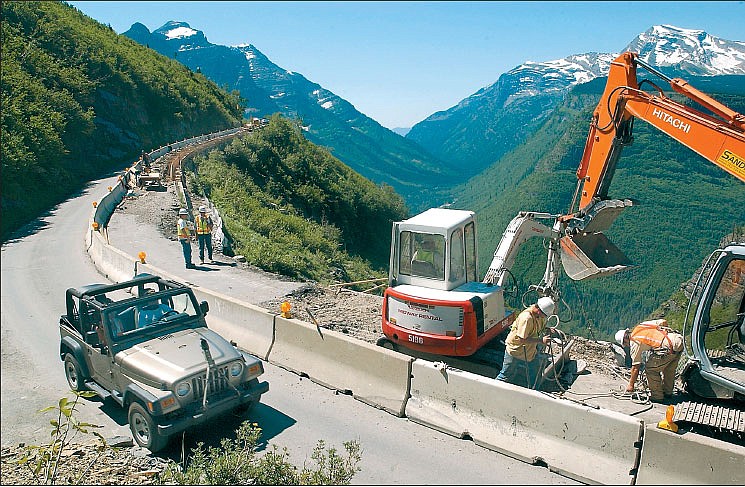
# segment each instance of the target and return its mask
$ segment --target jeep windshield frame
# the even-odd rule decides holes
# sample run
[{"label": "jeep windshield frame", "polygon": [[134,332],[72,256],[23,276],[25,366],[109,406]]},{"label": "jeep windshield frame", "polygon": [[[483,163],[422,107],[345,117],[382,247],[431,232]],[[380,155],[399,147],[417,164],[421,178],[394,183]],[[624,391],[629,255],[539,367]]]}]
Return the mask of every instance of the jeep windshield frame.
[{"label": "jeep windshield frame", "polygon": [[182,330],[205,327],[204,315],[191,289],[186,287],[181,287],[151,293],[117,302],[106,307],[102,312],[107,335],[113,352],[125,349],[142,342],[160,336]]}]

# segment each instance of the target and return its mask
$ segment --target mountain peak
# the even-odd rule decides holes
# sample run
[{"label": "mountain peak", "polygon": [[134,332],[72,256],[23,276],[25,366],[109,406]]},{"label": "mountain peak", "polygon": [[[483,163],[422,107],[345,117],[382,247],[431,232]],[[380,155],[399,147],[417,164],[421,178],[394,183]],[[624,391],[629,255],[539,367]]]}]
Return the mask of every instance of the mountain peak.
[{"label": "mountain peak", "polygon": [[162,26],[154,31],[152,35],[160,36],[166,41],[175,41],[181,44],[195,46],[205,46],[209,44],[203,32],[192,28],[187,22],[173,21],[168,21]]},{"label": "mountain peak", "polygon": [[699,75],[745,74],[745,42],[725,40],[712,36],[702,30],[680,28],[672,25],[655,25],[635,38],[624,50],[638,53],[641,59],[650,64],[661,68],[671,67],[684,73]]}]

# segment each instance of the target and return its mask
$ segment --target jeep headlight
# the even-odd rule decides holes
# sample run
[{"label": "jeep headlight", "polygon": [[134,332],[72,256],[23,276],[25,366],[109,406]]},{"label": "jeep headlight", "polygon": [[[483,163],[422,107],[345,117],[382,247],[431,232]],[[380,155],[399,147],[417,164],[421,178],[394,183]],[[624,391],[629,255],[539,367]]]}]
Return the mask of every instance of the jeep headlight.
[{"label": "jeep headlight", "polygon": [[236,377],[240,375],[242,373],[243,369],[243,364],[239,362],[236,362],[230,365],[230,374],[232,377]]},{"label": "jeep headlight", "polygon": [[190,384],[187,382],[182,382],[178,384],[176,388],[176,392],[178,396],[183,397],[190,393],[191,388]]}]

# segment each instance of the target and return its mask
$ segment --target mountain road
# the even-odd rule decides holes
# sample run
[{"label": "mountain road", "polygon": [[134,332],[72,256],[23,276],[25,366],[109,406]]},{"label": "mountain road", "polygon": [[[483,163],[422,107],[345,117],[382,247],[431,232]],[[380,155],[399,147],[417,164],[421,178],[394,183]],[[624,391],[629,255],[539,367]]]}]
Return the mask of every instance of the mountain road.
[{"label": "mountain road", "polygon": [[[228,416],[216,424],[210,424],[188,432],[185,437],[187,451],[199,441],[218,446],[220,437],[229,436],[241,420],[249,419],[262,427],[264,443],[288,447],[291,461],[298,466],[309,459],[313,448],[320,439],[340,451],[344,441],[358,440],[362,448],[361,470],[352,481],[359,484],[577,484],[540,466],[533,466],[475,445],[472,441],[455,438],[371,407],[266,362],[263,379],[269,381],[270,389],[257,407],[244,418]],[[59,341],[58,320],[64,309],[64,293],[66,288],[107,281],[96,270],[85,251],[83,238],[93,203],[117,179],[108,177],[92,183],[84,190],[56,207],[2,246],[2,376],[1,411],[2,445],[39,444],[49,440],[48,418],[37,412],[41,408],[56,404],[59,398],[69,393],[58,352]],[[215,266],[216,272],[185,270],[178,244],[159,237],[164,246],[150,251],[156,264],[189,281],[209,277],[215,281],[204,285],[229,295],[232,288],[252,281],[249,273],[241,279],[228,279],[229,266]],[[124,412],[112,403],[84,399],[78,413],[79,419],[103,426],[101,432],[104,437],[130,436]],[[266,295],[250,300],[256,302],[279,297],[286,291],[283,284],[273,292],[263,280],[256,278]],[[176,440],[163,453],[176,460],[180,458],[180,444]],[[131,238],[137,239],[141,229],[125,219],[117,224],[129,225]]]}]

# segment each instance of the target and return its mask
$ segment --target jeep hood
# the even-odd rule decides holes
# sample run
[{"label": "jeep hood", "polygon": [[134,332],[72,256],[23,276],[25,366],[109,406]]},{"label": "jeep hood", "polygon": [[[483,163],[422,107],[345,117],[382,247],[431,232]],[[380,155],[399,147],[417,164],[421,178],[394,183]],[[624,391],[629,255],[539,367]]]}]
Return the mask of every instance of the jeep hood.
[{"label": "jeep hood", "polygon": [[152,339],[134,346],[117,354],[115,360],[120,366],[123,373],[131,378],[147,382],[156,387],[164,383],[169,386],[180,380],[206,370],[207,365],[201,345],[201,338],[206,339],[209,344],[209,349],[214,362],[219,365],[238,359],[241,355],[227,340],[208,328],[183,330]]}]

